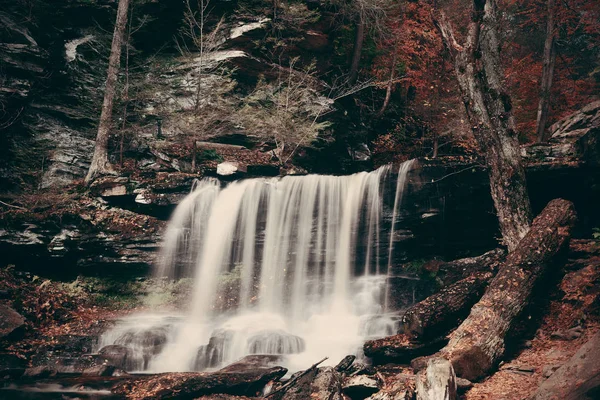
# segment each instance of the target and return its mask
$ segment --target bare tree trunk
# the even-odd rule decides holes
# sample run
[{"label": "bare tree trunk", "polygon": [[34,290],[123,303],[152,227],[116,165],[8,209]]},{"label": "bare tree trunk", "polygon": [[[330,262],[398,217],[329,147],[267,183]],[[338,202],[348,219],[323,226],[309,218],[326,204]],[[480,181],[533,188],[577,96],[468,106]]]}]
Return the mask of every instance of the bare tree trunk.
[{"label": "bare tree trunk", "polygon": [[129,0],[119,0],[117,15],[111,48],[103,104],[98,129],[93,157],[85,181],[89,185],[98,175],[107,174],[115,174],[108,160],[108,142],[112,118],[113,104],[115,96],[118,73],[120,65],[121,47],[122,47],[125,28],[127,23],[127,17],[129,4]]},{"label": "bare tree trunk", "polygon": [[514,250],[529,229],[532,217],[531,208],[526,185],[525,172],[521,162],[519,146],[510,97],[502,86],[499,50],[500,44],[497,36],[496,27],[498,23],[496,14],[497,8],[495,0],[474,0],[474,10],[465,47],[461,46],[456,42],[451,25],[442,13],[436,22],[446,46],[454,59],[455,71],[474,135],[485,157],[489,172],[491,192],[497,213],[504,243],[510,251]]},{"label": "bare tree trunk", "polygon": [[353,55],[349,75],[349,84],[353,84],[357,81],[360,62],[365,33],[365,26],[364,22],[361,16],[357,23],[356,30],[355,42],[353,51]]},{"label": "bare tree trunk", "polygon": [[384,113],[388,106],[390,101],[392,92],[395,74],[397,54],[397,52],[395,48],[390,69],[390,73],[386,90],[386,95],[382,106],[377,115],[377,117],[381,117]]},{"label": "bare tree trunk", "polygon": [[123,102],[124,102],[122,119],[120,140],[119,147],[119,162],[120,168],[123,168],[124,158],[123,160],[124,142],[125,130],[127,118],[127,110],[129,103],[129,62],[130,52],[129,47],[131,40],[132,31],[131,22],[131,18],[130,20],[127,35],[125,42],[125,81],[123,91]]},{"label": "bare tree trunk", "polygon": [[546,38],[544,47],[543,64],[543,68],[541,80],[541,85],[539,102],[537,116],[537,143],[545,142],[548,138],[546,136],[546,128],[549,111],[550,95],[553,79],[553,75],[556,57],[554,32],[555,26],[554,18],[555,16],[555,0],[548,0],[547,6],[548,8],[548,13]]},{"label": "bare tree trunk", "polygon": [[497,365],[505,351],[505,338],[508,332],[514,328],[530,300],[532,291],[547,271],[568,248],[571,231],[576,219],[573,203],[565,200],[557,199],[550,202],[533,223],[530,230],[514,251],[509,254],[505,262],[481,299],[472,309],[466,320],[451,334],[449,344],[440,351],[443,357],[451,361],[457,376],[471,380],[480,378]]},{"label": "bare tree trunk", "polygon": [[192,146],[192,155],[191,166],[192,172],[196,172],[196,167],[197,149],[197,145],[195,137],[194,138]]}]

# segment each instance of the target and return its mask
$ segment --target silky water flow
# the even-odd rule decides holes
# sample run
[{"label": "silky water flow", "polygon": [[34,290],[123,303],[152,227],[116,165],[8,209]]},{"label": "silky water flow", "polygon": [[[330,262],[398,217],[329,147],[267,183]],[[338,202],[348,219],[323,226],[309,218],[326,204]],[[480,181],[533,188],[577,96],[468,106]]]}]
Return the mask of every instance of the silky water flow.
[{"label": "silky water flow", "polygon": [[[155,273],[156,277],[166,279],[193,278],[194,282],[188,309],[180,315],[162,313],[133,315],[119,321],[99,338],[99,347],[116,344],[128,347],[127,370],[154,372],[208,370],[219,368],[250,354],[280,355],[279,363],[293,372],[305,368],[326,356],[332,365],[348,354],[359,354],[364,340],[394,334],[393,310],[387,310],[387,272],[392,263],[394,248],[394,226],[400,212],[407,175],[413,164],[412,160],[401,164],[397,173],[396,187],[385,192],[395,174],[390,164],[371,172],[363,172],[348,176],[329,176],[315,175],[249,179],[232,182],[222,188],[219,180],[207,178],[196,182],[191,192],[176,208],[167,227]],[[387,192],[392,192],[393,203],[386,207],[384,197]]]}]

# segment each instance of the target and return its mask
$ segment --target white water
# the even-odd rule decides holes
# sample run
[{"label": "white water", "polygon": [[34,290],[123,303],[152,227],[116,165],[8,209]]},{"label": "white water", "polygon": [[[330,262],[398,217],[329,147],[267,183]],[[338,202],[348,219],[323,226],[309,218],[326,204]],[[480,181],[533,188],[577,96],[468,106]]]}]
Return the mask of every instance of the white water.
[{"label": "white water", "polygon": [[[181,316],[143,315],[124,320],[101,338],[100,345],[124,344],[132,348],[137,364],[130,368],[154,371],[185,371],[221,367],[249,354],[284,354],[283,364],[292,371],[304,368],[325,357],[333,364],[348,354],[358,354],[366,338],[393,334],[394,322],[384,311],[386,300],[386,274],[393,252],[393,225],[397,217],[408,172],[413,164],[410,160],[399,167],[393,210],[386,210],[393,217],[384,225],[384,208],[383,195],[387,179],[393,172],[390,165],[369,173],[364,172],[342,177],[315,175],[266,179],[251,179],[234,182],[222,188],[216,180],[201,180],[174,212],[166,233],[157,274],[173,278],[193,275],[195,283],[189,310]],[[236,306],[224,311],[220,305],[233,291]],[[223,275],[236,276],[233,288],[223,291]],[[158,332],[161,340],[144,340],[144,332]],[[381,230],[391,231],[389,242],[380,236]]]}]

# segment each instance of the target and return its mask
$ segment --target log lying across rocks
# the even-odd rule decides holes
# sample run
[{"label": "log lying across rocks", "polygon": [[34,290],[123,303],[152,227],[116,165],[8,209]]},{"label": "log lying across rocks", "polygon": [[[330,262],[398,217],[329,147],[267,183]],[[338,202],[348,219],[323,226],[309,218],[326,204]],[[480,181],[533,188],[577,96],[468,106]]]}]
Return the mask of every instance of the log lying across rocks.
[{"label": "log lying across rocks", "polygon": [[389,362],[402,363],[407,363],[415,358],[431,354],[437,351],[447,343],[447,339],[443,337],[438,338],[425,343],[415,342],[411,340],[410,336],[403,334],[396,335],[368,341],[364,344],[363,350],[365,355],[371,358],[374,364],[384,364]]},{"label": "log lying across rocks", "polygon": [[566,254],[572,228],[576,219],[573,203],[565,200],[557,199],[550,202],[542,212],[534,221],[529,231],[515,249],[511,252],[479,302],[473,307],[469,316],[450,336],[450,341],[439,353],[451,362],[458,377],[472,380],[482,377],[499,362],[505,351],[505,335],[514,327],[525,308],[529,303],[532,291],[546,270],[557,261],[557,256]]},{"label": "log lying across rocks", "polygon": [[598,399],[600,394],[600,332],[598,332],[579,349],[575,355],[555,372],[545,381],[541,384],[532,400],[550,400],[554,399],[569,400],[587,400]]},{"label": "log lying across rocks", "polygon": [[472,306],[480,299],[488,284],[494,276],[492,272],[478,272],[470,276],[444,288],[439,292],[414,305],[408,309],[402,318],[401,328],[405,334],[414,339],[424,342],[443,336],[458,326],[463,319],[467,317]]},{"label": "log lying across rocks", "polygon": [[505,260],[506,256],[506,251],[502,249],[495,249],[478,256],[465,258],[444,262],[438,262],[434,265],[424,265],[423,268],[434,269],[430,272],[434,272],[437,279],[442,282],[444,286],[448,286],[468,277],[477,272],[495,272]]},{"label": "log lying across rocks", "polygon": [[480,256],[445,262],[438,262],[430,266],[446,286],[441,291],[410,307],[403,317],[401,325],[397,335],[365,342],[364,351],[367,356],[373,358],[374,363],[399,362],[408,362],[416,357],[428,355],[440,349],[447,341],[442,337],[461,323],[468,314],[472,306],[478,301],[506,254],[503,250],[495,249]]},{"label": "log lying across rocks", "polygon": [[215,393],[254,396],[260,393],[268,382],[279,379],[287,373],[287,369],[280,367],[272,368],[258,368],[252,371],[236,372],[194,373],[172,373],[162,374],[126,381],[112,388],[113,393],[127,399],[143,400],[160,399],[191,399]]}]

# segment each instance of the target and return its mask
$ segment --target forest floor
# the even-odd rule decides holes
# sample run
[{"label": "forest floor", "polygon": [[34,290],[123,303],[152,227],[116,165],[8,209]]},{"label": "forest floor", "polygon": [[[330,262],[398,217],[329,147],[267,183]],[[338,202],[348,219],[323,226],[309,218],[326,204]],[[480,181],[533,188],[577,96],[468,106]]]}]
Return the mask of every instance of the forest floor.
[{"label": "forest floor", "polygon": [[518,353],[511,359],[501,364],[497,372],[468,391],[463,398],[467,400],[485,400],[489,399],[524,400],[530,398],[544,379],[548,377],[559,367],[572,357],[582,345],[600,329],[600,243],[592,240],[572,240],[569,259],[565,267],[565,274],[557,289],[547,293],[550,301],[540,325],[532,339],[525,342]]}]

